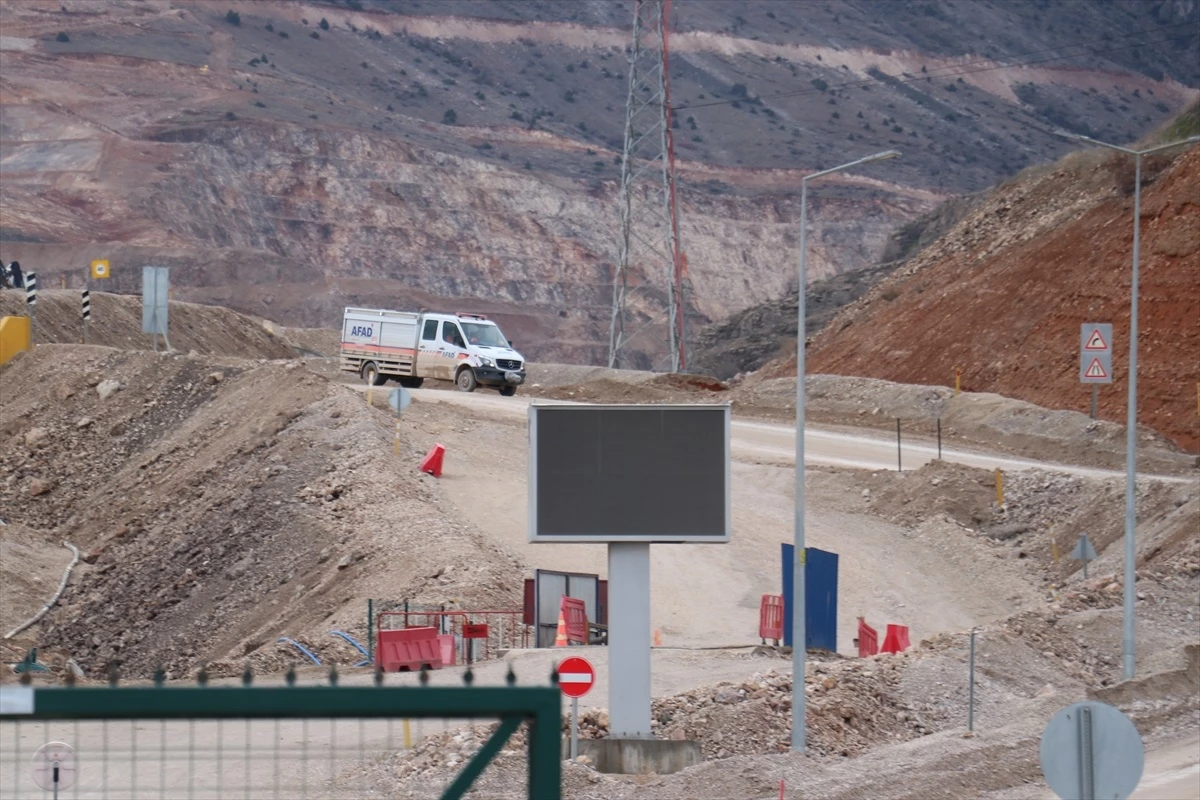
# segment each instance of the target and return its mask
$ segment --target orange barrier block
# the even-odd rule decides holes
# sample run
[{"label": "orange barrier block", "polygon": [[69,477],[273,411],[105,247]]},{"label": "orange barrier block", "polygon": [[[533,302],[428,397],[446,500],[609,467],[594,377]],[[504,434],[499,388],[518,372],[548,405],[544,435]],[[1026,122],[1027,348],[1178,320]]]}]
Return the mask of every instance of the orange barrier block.
[{"label": "orange barrier block", "polygon": [[588,641],[588,624],[586,606],[583,600],[571,597],[563,596],[561,602],[561,614],[565,622],[566,636],[568,643],[587,645]]},{"label": "orange barrier block", "polygon": [[858,617],[858,651],[859,657],[868,657],[879,653],[878,636],[877,631],[866,623],[864,617]]},{"label": "orange barrier block", "polygon": [[441,444],[435,444],[419,464],[419,471],[438,477],[442,475],[445,447]]},{"label": "orange barrier block", "polygon": [[881,652],[892,653],[897,653],[909,648],[910,646],[908,630],[907,626],[888,624],[886,633],[883,644],[880,649]]},{"label": "orange barrier block", "polygon": [[760,619],[759,636],[765,645],[766,639],[773,639],[777,646],[783,637],[784,607],[783,595],[763,594],[760,605]]},{"label": "orange barrier block", "polygon": [[436,669],[446,665],[446,639],[449,639],[450,657],[450,664],[453,664],[453,636],[439,636],[436,628],[428,627],[392,630],[379,630],[377,636],[376,663],[384,672],[415,671],[423,668]]}]

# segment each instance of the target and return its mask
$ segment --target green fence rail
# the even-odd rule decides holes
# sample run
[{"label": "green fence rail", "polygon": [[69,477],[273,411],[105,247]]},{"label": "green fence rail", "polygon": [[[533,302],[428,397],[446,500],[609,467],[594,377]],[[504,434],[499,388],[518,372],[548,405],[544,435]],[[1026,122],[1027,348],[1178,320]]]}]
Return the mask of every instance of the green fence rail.
[{"label": "green fence rail", "polygon": [[[424,674],[419,686],[387,686],[382,673],[375,673],[374,685],[339,686],[336,671],[330,673],[329,684],[294,685],[295,672],[289,672],[287,686],[254,686],[248,671],[240,685],[209,685],[202,672],[199,685],[131,685],[39,687],[31,685],[28,679],[0,686],[0,761],[13,761],[13,741],[21,742],[12,724],[59,721],[90,722],[173,720],[198,721],[246,720],[245,748],[251,748],[250,720],[372,720],[455,719],[477,721],[495,719],[499,724],[481,748],[466,760],[456,778],[441,793],[442,800],[460,800],[523,722],[527,725],[527,797],[531,800],[558,800],[561,796],[561,700],[554,673],[545,686],[518,686],[511,670],[504,686],[474,686],[472,672],[463,674],[464,686],[426,686]],[[186,736],[176,734],[171,746],[187,747]],[[162,739],[171,738],[164,722]],[[19,760],[28,765],[27,752]],[[165,750],[167,741],[155,742]],[[240,796],[234,789],[227,796]]]}]

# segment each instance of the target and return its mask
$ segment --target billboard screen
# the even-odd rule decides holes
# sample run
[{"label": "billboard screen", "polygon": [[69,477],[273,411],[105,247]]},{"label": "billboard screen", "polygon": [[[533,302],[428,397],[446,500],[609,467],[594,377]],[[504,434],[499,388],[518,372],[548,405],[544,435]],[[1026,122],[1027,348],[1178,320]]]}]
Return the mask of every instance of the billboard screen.
[{"label": "billboard screen", "polygon": [[530,410],[529,500],[530,542],[728,542],[730,534],[730,409],[728,405],[531,405]]}]

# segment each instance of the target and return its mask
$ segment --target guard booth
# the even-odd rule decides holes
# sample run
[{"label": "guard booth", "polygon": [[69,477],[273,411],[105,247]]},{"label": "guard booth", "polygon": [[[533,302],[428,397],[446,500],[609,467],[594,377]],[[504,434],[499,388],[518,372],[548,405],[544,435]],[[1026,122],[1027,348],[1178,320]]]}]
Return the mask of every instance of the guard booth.
[{"label": "guard booth", "polygon": [[[809,547],[805,549],[805,627],[806,649],[823,649],[837,653],[837,620],[838,554]],[[794,585],[793,584],[793,544],[783,543],[782,548],[782,581],[784,604],[783,644],[792,647]]]},{"label": "guard booth", "polygon": [[607,623],[607,592],[608,582],[595,574],[577,573],[537,569],[534,578],[526,578],[524,588],[524,623],[535,628],[534,647],[553,647],[562,596],[579,599],[585,604],[589,626],[589,644],[605,644]]}]

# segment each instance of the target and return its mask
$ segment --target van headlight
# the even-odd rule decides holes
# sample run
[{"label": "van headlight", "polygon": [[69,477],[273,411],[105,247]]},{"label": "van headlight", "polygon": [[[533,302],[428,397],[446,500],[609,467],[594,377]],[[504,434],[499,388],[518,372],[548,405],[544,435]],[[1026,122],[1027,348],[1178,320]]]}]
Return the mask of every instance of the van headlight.
[{"label": "van headlight", "polygon": [[484,357],[478,357],[479,362],[479,366],[483,367],[492,368],[496,366],[494,360]]}]

